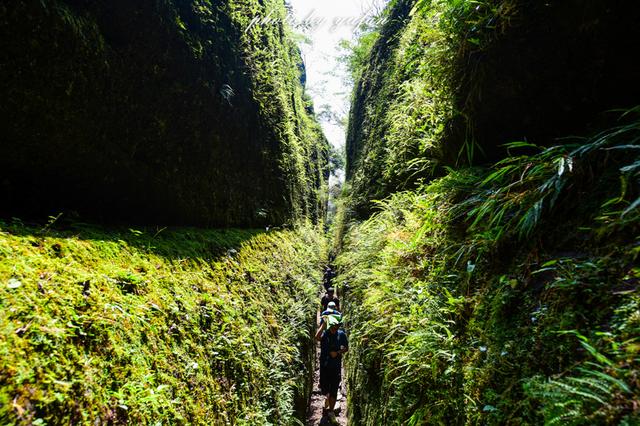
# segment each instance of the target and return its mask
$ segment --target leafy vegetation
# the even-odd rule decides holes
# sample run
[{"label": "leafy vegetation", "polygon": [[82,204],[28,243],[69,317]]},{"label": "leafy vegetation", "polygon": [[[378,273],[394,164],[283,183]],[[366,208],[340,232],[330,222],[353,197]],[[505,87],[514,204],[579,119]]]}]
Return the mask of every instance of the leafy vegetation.
[{"label": "leafy vegetation", "polygon": [[380,36],[379,29],[374,26],[372,27],[368,26],[360,29],[361,33],[355,42],[347,40],[342,40],[339,45],[343,53],[338,59],[345,66],[348,73],[348,77],[349,83],[354,84],[359,81],[366,66],[369,56],[374,45]]},{"label": "leafy vegetation", "polygon": [[315,306],[323,241],[313,227],[303,225],[296,231],[170,229],[103,229],[81,224],[61,225],[53,222],[43,228],[23,225],[18,219],[0,226],[0,423],[8,425],[37,424],[200,424],[275,425],[298,424],[296,418],[302,418],[309,397],[313,352],[310,336],[315,323]]},{"label": "leafy vegetation", "polygon": [[348,371],[351,422],[361,425],[394,424],[540,424],[635,424],[639,418],[640,384],[637,373],[640,366],[638,309],[640,270],[637,266],[640,223],[640,176],[638,172],[640,129],[637,111],[631,111],[622,124],[585,141],[543,148],[517,142],[507,146],[512,156],[492,166],[450,170],[448,175],[412,191],[397,193],[379,204],[379,212],[347,233],[338,262],[341,272],[338,280],[350,283],[346,310],[352,335]]},{"label": "leafy vegetation", "polygon": [[[346,309],[351,341],[348,376],[351,422],[358,425],[487,424],[638,424],[640,395],[637,316],[640,195],[638,144],[640,132],[636,94],[627,92],[639,74],[612,57],[627,50],[626,40],[636,36],[639,8],[607,8],[595,3],[542,3],[523,0],[477,1],[455,0],[396,0],[389,3],[384,24],[352,50],[352,74],[357,77],[347,139],[347,191],[336,219],[335,249],[340,251],[338,281],[347,283]],[[606,110],[626,111],[618,122]],[[557,138],[574,134],[595,135],[588,138]]]}]

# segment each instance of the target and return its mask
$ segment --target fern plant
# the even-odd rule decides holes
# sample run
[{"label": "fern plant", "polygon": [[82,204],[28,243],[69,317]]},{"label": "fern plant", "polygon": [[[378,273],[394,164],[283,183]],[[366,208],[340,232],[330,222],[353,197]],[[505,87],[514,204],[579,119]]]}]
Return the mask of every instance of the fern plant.
[{"label": "fern plant", "polygon": [[[468,221],[470,230],[480,232],[491,229],[493,238],[497,240],[506,235],[515,235],[521,239],[527,238],[540,223],[543,216],[552,212],[556,208],[558,200],[597,180],[593,173],[602,164],[611,160],[612,153],[625,152],[615,160],[620,162],[619,177],[622,183],[622,195],[607,205],[624,205],[622,211],[616,211],[618,216],[634,218],[640,205],[640,198],[630,201],[626,189],[630,180],[637,180],[640,174],[640,122],[637,118],[631,122],[600,133],[583,144],[575,143],[550,147],[545,149],[525,142],[516,142],[505,145],[508,150],[531,149],[538,150],[538,154],[511,156],[497,163],[482,181],[479,187],[472,190],[467,198],[452,208],[452,214]],[[635,108],[622,115],[637,114],[640,108]]]},{"label": "fern plant", "polygon": [[545,380],[538,377],[530,380],[525,386],[530,395],[540,399],[543,403],[542,410],[546,425],[624,424],[627,407],[618,401],[626,401],[633,392],[630,386],[623,379],[625,372],[620,368],[607,356],[599,351],[588,338],[573,330],[563,333],[574,334],[579,340],[581,345],[594,360],[585,362],[573,369],[566,375]]}]

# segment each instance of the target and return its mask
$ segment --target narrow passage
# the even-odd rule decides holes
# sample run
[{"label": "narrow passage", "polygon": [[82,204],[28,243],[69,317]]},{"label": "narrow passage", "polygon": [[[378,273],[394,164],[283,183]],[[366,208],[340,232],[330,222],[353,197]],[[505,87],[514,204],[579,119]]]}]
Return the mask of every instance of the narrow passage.
[{"label": "narrow passage", "polygon": [[[316,426],[331,425],[329,418],[324,411],[325,398],[320,389],[320,343],[314,340],[316,349],[316,353],[314,377],[314,385],[309,406],[306,424],[308,426]],[[337,423],[342,426],[347,426],[347,407],[344,360],[343,359],[342,365],[342,380],[338,392],[337,401],[334,412]],[[334,273],[329,267],[325,272],[324,283],[325,290],[330,287]],[[321,310],[318,310],[316,322],[316,328],[320,327],[320,316]],[[335,288],[336,296],[338,296],[338,289]]]}]

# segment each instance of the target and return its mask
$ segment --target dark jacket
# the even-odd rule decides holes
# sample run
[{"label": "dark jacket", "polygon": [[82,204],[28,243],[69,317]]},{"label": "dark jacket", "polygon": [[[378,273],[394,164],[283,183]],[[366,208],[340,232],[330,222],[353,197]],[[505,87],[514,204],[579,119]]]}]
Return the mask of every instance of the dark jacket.
[{"label": "dark jacket", "polygon": [[321,367],[337,368],[339,369],[341,365],[342,353],[335,358],[331,358],[330,352],[335,351],[339,351],[341,346],[348,348],[348,341],[346,333],[340,329],[333,335],[329,330],[325,330],[321,338],[321,348],[320,359]]}]

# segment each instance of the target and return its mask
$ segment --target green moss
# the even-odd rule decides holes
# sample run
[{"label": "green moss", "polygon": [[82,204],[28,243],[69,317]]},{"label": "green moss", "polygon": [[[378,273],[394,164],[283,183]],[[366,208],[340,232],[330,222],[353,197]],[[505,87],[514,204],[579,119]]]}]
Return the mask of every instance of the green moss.
[{"label": "green moss", "polygon": [[105,4],[53,0],[38,2],[17,1],[0,7],[0,48],[5,54],[0,73],[0,96],[4,98],[0,111],[8,124],[0,157],[2,207],[0,213],[6,217],[41,217],[56,212],[77,212],[83,217],[111,223],[144,223],[206,226],[276,226],[307,218],[320,222],[325,216],[328,144],[303,97],[304,89],[300,76],[301,58],[286,23],[284,3],[279,0],[263,0],[212,2],[208,0],[168,1],[158,5],[125,3]]},{"label": "green moss", "polygon": [[15,223],[0,225],[0,379],[0,418],[3,424],[113,423],[202,424],[293,424],[308,396],[312,351],[308,345],[315,319],[314,302],[318,288],[322,242],[315,230],[306,226],[297,231],[264,232],[252,230],[106,230],[77,224],[67,231],[40,230]]},{"label": "green moss", "polygon": [[455,91],[453,80],[456,47],[446,13],[451,6],[447,1],[432,2],[428,8],[416,9],[413,1],[393,1],[386,11],[385,21],[367,62],[358,59],[361,49],[371,43],[372,34],[364,34],[351,61],[361,65],[357,73],[359,80],[354,92],[353,107],[350,115],[347,145],[347,177],[352,185],[353,204],[358,216],[366,216],[371,210],[370,200],[383,198],[393,191],[410,187],[417,177],[431,176],[438,165],[455,162],[458,149],[449,142],[445,150],[444,139],[449,136],[450,124],[454,117]]},{"label": "green moss", "polygon": [[280,156],[279,167],[285,172],[289,203],[295,209],[296,217],[323,217],[326,209],[329,145],[313,115],[308,111],[301,82],[300,71],[302,60],[290,29],[286,24],[287,14],[284,3],[277,1],[269,1],[260,7],[261,2],[255,1],[253,6],[232,2],[228,7],[231,15],[239,28],[245,29],[242,38],[242,43],[248,67],[254,71],[252,77],[252,92],[254,99],[260,106],[261,119],[270,125],[281,142],[279,149]]}]

